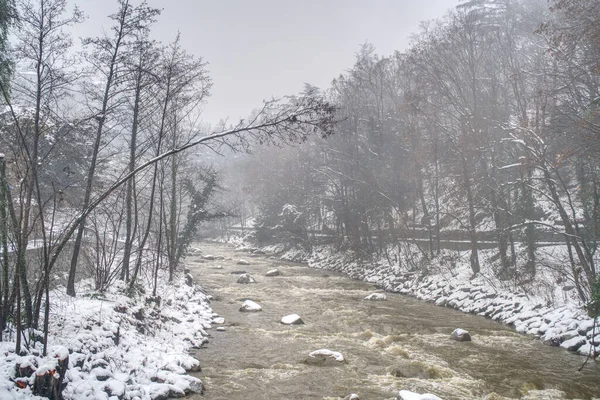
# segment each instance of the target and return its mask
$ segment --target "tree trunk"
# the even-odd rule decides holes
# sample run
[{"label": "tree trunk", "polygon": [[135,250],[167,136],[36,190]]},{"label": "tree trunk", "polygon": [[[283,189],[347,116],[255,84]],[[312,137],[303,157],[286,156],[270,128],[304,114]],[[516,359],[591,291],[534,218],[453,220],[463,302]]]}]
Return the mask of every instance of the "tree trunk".
[{"label": "tree trunk", "polygon": [[[100,147],[110,94],[113,83],[117,60],[124,34],[125,19],[129,5],[127,0],[123,4],[120,12],[119,29],[117,33],[116,40],[111,58],[109,69],[105,86],[101,109],[100,113],[97,117],[98,121],[98,126],[92,152],[92,157],[88,172],[86,183],[86,188],[82,205],[82,210],[85,210],[90,204],[91,195],[93,187],[93,183],[98,155]],[[78,230],[74,244],[67,285],[67,294],[71,296],[75,296],[75,277],[79,254],[81,249],[83,235],[85,228],[86,217],[83,217],[79,222]]]},{"label": "tree trunk", "polygon": [[595,280],[595,275],[590,265],[580,244],[575,230],[558,194],[554,181],[549,171],[545,167],[543,170],[544,179],[549,190],[553,201],[559,212],[559,214],[564,225],[566,233],[571,236],[571,243],[574,248],[587,279],[587,283],[591,286]]},{"label": "tree trunk", "polygon": [[[178,262],[177,255],[177,240],[178,236],[177,227],[177,176],[178,168],[176,155],[171,160],[171,195],[170,202],[169,235],[170,246],[171,251],[169,255],[169,282],[172,282],[173,274]],[[176,146],[174,142],[172,146]]]},{"label": "tree trunk", "polygon": [[0,238],[2,249],[2,283],[0,297],[0,341],[2,341],[2,333],[6,326],[6,317],[8,313],[9,301],[9,270],[8,247],[8,220],[7,209],[8,205],[6,193],[7,185],[5,173],[5,158],[0,156]]},{"label": "tree trunk", "polygon": [[[152,221],[155,194],[156,190],[156,181],[158,173],[158,169],[159,163],[155,163],[152,179],[150,198],[149,211],[146,229],[145,229],[139,249],[133,276],[130,282],[130,290],[133,288],[142,263],[144,247],[148,238],[150,232]],[[158,134],[158,139],[156,155],[157,156],[161,155],[162,145],[167,115],[167,111],[170,100],[172,72],[171,68],[169,68],[169,74],[167,77],[165,96],[162,109],[161,122]]]},{"label": "tree trunk", "polygon": [[[126,203],[126,235],[124,247],[123,260],[120,279],[129,281],[130,270],[129,266],[133,240],[137,226],[137,212],[134,217],[133,209],[133,193],[135,189],[135,177],[127,182]],[[139,120],[139,114],[141,91],[142,70],[138,67],[136,83],[135,96],[133,115],[132,130],[130,144],[130,151],[128,167],[129,174],[133,171],[135,167],[137,136]]]},{"label": "tree trunk", "polygon": [[47,398],[50,400],[63,400],[62,391],[62,384],[68,368],[69,361],[69,357],[67,354],[66,358],[57,360],[57,365],[55,369],[51,371],[47,371],[43,374],[39,375],[36,373],[32,391],[36,395]]},{"label": "tree trunk", "polygon": [[474,205],[474,201],[472,192],[470,176],[468,170],[467,161],[464,157],[462,158],[464,183],[467,195],[469,218],[469,232],[471,248],[470,263],[474,276],[480,272],[480,266],[478,252],[478,242],[476,228],[476,217]]}]

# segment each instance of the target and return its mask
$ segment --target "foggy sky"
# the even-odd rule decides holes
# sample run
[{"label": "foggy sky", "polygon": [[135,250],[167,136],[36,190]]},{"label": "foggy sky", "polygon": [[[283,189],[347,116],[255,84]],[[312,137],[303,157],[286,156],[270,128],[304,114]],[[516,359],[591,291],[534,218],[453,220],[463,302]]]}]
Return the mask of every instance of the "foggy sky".
[{"label": "foggy sky", "polygon": [[[233,124],[261,105],[263,99],[301,92],[304,82],[326,89],[331,80],[351,67],[356,53],[364,42],[372,43],[379,54],[390,55],[395,50],[404,50],[408,45],[410,35],[418,31],[420,21],[441,17],[447,10],[457,5],[457,0],[256,0],[147,0],[151,6],[164,9],[153,31],[155,38],[164,42],[173,41],[179,29],[182,35],[182,45],[188,52],[204,58],[209,64],[208,69],[213,82],[212,94],[204,109],[203,120],[213,125],[228,117]],[[74,30],[74,37],[96,36],[111,26],[107,15],[116,11],[117,0],[73,0],[89,18]],[[134,4],[139,4],[139,0],[133,0]]]}]

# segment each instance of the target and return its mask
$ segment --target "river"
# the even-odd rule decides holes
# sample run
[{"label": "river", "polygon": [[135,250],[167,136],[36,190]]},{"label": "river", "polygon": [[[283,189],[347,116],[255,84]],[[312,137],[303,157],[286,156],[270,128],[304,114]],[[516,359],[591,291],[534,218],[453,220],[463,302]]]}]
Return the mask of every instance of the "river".
[{"label": "river", "polygon": [[[356,392],[361,400],[394,399],[399,389],[433,393],[446,400],[484,398],[492,392],[500,396],[491,398],[519,398],[530,389],[543,390],[550,396],[552,389],[564,391],[569,399],[600,397],[600,367],[591,361],[581,373],[577,371],[585,359],[561,349],[549,347],[530,337],[519,334],[508,327],[484,318],[437,306],[398,294],[387,293],[387,301],[363,301],[366,295],[378,291],[372,284],[353,280],[342,274],[310,268],[302,264],[285,262],[264,256],[253,257],[225,245],[203,243],[200,247],[205,255],[221,256],[223,260],[204,260],[199,256],[191,256],[186,260],[195,278],[214,298],[212,305],[215,312],[225,318],[224,331],[210,330],[210,343],[196,352],[203,370],[198,375],[204,382],[206,393],[194,399],[214,400],[339,399]],[[343,364],[330,366],[307,365],[303,362],[310,352],[322,348],[341,352],[347,361]],[[456,342],[449,339],[450,333],[458,327],[468,330],[473,338],[472,342]],[[263,306],[263,311],[256,313],[238,312],[241,305],[248,298]],[[249,272],[259,282],[245,285],[236,283],[238,275],[230,273],[242,270]],[[298,313],[306,324],[290,326],[279,323],[282,316]],[[282,276],[265,277],[265,272],[275,268],[281,270]],[[251,265],[236,265],[241,258],[249,261]],[[532,398],[547,399],[561,398],[540,396]]]}]

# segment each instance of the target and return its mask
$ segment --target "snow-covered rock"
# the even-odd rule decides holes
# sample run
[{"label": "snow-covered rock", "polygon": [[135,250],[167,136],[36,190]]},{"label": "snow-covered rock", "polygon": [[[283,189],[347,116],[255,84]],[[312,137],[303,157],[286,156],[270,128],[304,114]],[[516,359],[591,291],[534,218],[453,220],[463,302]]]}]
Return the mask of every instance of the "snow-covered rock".
[{"label": "snow-covered rock", "polygon": [[298,314],[292,314],[284,316],[281,320],[282,325],[283,324],[290,325],[295,325],[304,324],[303,320],[301,318]]},{"label": "snow-covered rock", "polygon": [[457,341],[463,342],[466,341],[472,341],[471,336],[468,331],[464,330],[460,328],[456,328],[452,333],[450,337],[450,339]]},{"label": "snow-covered rock", "polygon": [[272,269],[274,270],[270,270],[264,275],[267,277],[272,277],[281,275],[280,271],[277,269]]},{"label": "snow-covered rock", "polygon": [[258,304],[255,302],[251,300],[246,300],[242,305],[239,310],[241,312],[255,312],[262,311],[262,307]]},{"label": "snow-covered rock", "polygon": [[256,281],[250,274],[246,273],[241,275],[240,275],[237,280],[237,283],[243,284],[247,284],[256,283]]},{"label": "snow-covered rock", "polygon": [[237,265],[246,265],[244,266],[250,265],[250,262],[246,261],[248,260],[240,259],[237,263]]},{"label": "snow-covered rock", "polygon": [[412,392],[405,390],[401,390],[398,395],[396,399],[397,400],[442,400],[441,398],[435,395],[427,393],[423,394],[419,394],[414,392]]},{"label": "snow-covered rock", "polygon": [[[166,272],[159,271],[157,297],[127,296],[127,285],[119,281],[102,293],[96,292],[93,280],[79,281],[80,296],[66,300],[63,288],[59,287],[50,292],[53,306],[58,312],[50,321],[48,357],[41,356],[41,343],[31,343],[31,355],[20,357],[14,353],[14,342],[0,342],[0,371],[15,371],[18,364],[24,370],[41,374],[55,370],[59,361],[68,362],[69,367],[64,374],[66,386],[63,392],[64,399],[149,399],[178,397],[202,390],[200,379],[184,374],[199,369],[199,361],[187,353],[191,348],[202,346],[207,340],[206,330],[217,316],[210,308],[208,298],[198,286],[187,286],[185,273],[176,275],[172,283],[167,284]],[[0,399],[25,399],[34,398],[30,388],[20,389],[15,386],[16,380],[10,381],[8,375],[0,373]],[[153,282],[140,279],[140,283],[150,294]]]},{"label": "snow-covered rock", "polygon": [[577,336],[565,341],[561,343],[560,347],[567,349],[571,351],[576,351],[585,344],[586,344],[586,338],[581,336]]},{"label": "snow-covered rock", "polygon": [[217,331],[221,332],[226,330],[225,329],[225,328],[221,326],[222,327],[217,327],[216,330]]},{"label": "snow-covered rock", "polygon": [[[594,328],[595,322],[593,319],[589,319],[581,322],[578,327],[577,330],[580,335],[585,336]],[[598,330],[598,325],[596,325],[596,330]]]},{"label": "snow-covered rock", "polygon": [[305,360],[305,363],[311,365],[326,365],[337,364],[345,362],[344,356],[339,352],[333,351],[326,349],[322,349],[311,352]]},{"label": "snow-covered rock", "polygon": [[582,346],[578,348],[577,353],[581,354],[582,355],[587,356],[591,354],[592,356],[600,354],[600,347],[596,347],[589,343],[587,343],[582,345]]},{"label": "snow-covered rock", "polygon": [[121,398],[125,395],[126,389],[126,384],[123,382],[115,379],[111,379],[106,381],[104,387],[104,391],[110,396],[116,396],[117,398]]},{"label": "snow-covered rock", "polygon": [[96,380],[101,381],[105,381],[112,377],[113,376],[112,372],[107,369],[99,367],[98,368],[94,368],[91,372],[91,374]]},{"label": "snow-covered rock", "polygon": [[387,296],[385,294],[381,293],[373,293],[369,295],[365,297],[364,296],[364,300],[369,300],[380,301],[387,300]]},{"label": "snow-covered rock", "polygon": [[216,324],[223,324],[225,322],[225,318],[221,317],[217,317],[213,319],[213,322]]}]

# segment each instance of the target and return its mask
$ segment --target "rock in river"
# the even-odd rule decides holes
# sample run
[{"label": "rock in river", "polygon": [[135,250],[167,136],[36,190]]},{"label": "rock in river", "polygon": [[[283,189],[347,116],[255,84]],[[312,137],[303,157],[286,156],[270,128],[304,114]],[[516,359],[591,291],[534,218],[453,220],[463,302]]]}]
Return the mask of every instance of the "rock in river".
[{"label": "rock in river", "polygon": [[343,363],[345,360],[342,354],[338,352],[325,349],[322,349],[311,352],[304,362],[310,365],[318,365],[320,366],[325,365],[329,365]]},{"label": "rock in river", "polygon": [[423,394],[420,394],[412,392],[405,390],[401,390],[398,395],[396,399],[397,400],[442,400],[441,398],[435,395],[427,393]]},{"label": "rock in river", "polygon": [[264,275],[267,277],[272,277],[281,275],[280,271],[278,269],[274,269],[269,271]]},{"label": "rock in river", "polygon": [[245,274],[240,275],[237,280],[237,283],[244,284],[256,283],[256,280],[249,274],[245,273]]},{"label": "rock in river", "polygon": [[262,307],[258,304],[251,300],[247,300],[246,299],[239,310],[241,312],[255,312],[262,311]]},{"label": "rock in river", "polygon": [[281,319],[281,323],[283,324],[290,325],[295,325],[304,324],[304,323],[300,316],[296,314],[291,314],[286,316],[285,316]]},{"label": "rock in river", "polygon": [[458,328],[451,333],[450,339],[462,342],[466,341],[470,341],[472,340],[470,335],[468,331]]},{"label": "rock in river", "polygon": [[373,293],[369,295],[365,297],[364,296],[364,300],[372,300],[379,301],[386,300],[387,298],[387,296],[385,294],[381,293]]},{"label": "rock in river", "polygon": [[250,265],[250,263],[246,260],[240,259],[237,263],[237,265]]}]

